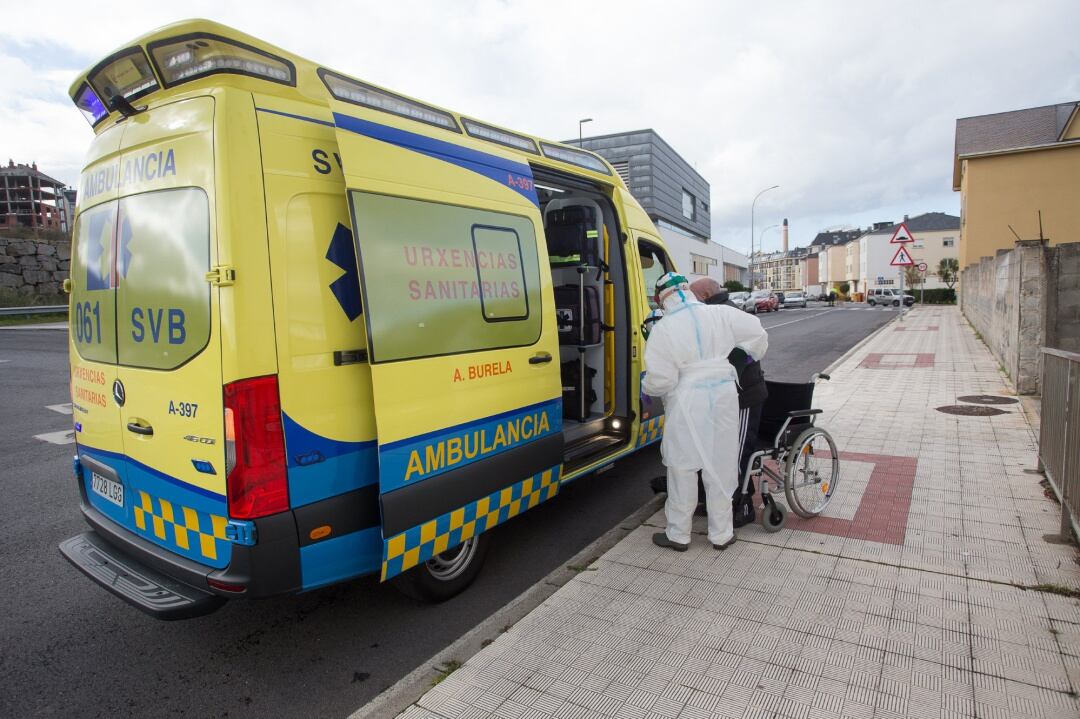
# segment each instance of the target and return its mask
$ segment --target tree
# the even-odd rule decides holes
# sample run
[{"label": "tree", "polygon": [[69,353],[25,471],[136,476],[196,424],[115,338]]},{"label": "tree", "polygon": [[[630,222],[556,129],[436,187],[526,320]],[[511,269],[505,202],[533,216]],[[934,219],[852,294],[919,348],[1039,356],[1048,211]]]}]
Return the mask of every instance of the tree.
[{"label": "tree", "polygon": [[850,290],[850,283],[845,281],[839,284],[838,288],[839,292],[842,296],[847,296]]},{"label": "tree", "polygon": [[923,279],[922,274],[916,266],[908,266],[903,269],[904,281],[907,287],[913,289],[917,285],[921,283]]},{"label": "tree", "polygon": [[723,283],[723,287],[731,293],[742,292],[748,291],[743,284],[737,280],[730,280]]},{"label": "tree", "polygon": [[958,258],[942,258],[939,263],[938,268],[938,277],[946,285],[948,289],[952,289],[958,280],[959,266]]}]

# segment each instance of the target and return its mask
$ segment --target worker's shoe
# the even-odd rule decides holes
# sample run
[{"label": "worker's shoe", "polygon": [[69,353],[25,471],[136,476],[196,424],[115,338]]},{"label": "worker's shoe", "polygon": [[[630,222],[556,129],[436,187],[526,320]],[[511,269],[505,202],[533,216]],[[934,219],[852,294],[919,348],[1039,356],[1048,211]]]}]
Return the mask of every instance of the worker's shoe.
[{"label": "worker's shoe", "polygon": [[689,547],[689,543],[685,544],[675,542],[669,539],[664,531],[653,534],[652,539],[653,543],[658,546],[672,549],[676,551],[683,552],[687,551]]},{"label": "worker's shoe", "polygon": [[653,492],[657,494],[667,492],[667,479],[666,475],[661,475],[650,479],[650,486]]},{"label": "worker's shoe", "polygon": [[735,543],[737,538],[733,535],[728,541],[722,544],[713,544],[714,549],[721,551],[724,551]]}]

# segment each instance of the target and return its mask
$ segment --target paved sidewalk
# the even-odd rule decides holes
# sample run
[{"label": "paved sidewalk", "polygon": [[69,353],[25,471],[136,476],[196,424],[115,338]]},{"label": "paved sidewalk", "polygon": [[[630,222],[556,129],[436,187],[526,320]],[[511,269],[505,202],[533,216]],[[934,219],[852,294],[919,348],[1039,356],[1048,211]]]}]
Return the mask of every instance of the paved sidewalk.
[{"label": "paved sidewalk", "polygon": [[713,550],[704,535],[704,519],[696,518],[692,548],[683,554],[653,547],[649,536],[664,523],[660,512],[401,714],[404,718],[513,717],[576,719],[587,717],[1042,717],[1080,717],[1080,600],[1033,588],[1044,583],[1080,589],[1076,548],[1044,541],[1059,530],[1059,513],[1029,470],[1035,466],[1035,437],[1017,404],[1000,405],[1004,414],[988,417],[949,415],[936,410],[966,395],[1010,395],[1010,388],[992,357],[954,307],[916,309],[851,354],[818,389],[815,404],[825,410],[818,422],[834,435],[842,455],[841,483],[825,517],[795,522],[773,535],[754,525],[738,530],[740,542],[724,553]]}]

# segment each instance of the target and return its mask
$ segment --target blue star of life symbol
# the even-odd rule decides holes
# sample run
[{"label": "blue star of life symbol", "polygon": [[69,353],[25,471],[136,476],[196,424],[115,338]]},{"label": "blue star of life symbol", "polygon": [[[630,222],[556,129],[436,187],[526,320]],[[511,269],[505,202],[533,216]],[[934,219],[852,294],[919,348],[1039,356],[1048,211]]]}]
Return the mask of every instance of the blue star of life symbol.
[{"label": "blue star of life symbol", "polygon": [[351,230],[338,222],[325,258],[345,272],[330,285],[330,290],[338,301],[349,320],[353,322],[361,313],[361,303],[358,270],[354,245]]}]

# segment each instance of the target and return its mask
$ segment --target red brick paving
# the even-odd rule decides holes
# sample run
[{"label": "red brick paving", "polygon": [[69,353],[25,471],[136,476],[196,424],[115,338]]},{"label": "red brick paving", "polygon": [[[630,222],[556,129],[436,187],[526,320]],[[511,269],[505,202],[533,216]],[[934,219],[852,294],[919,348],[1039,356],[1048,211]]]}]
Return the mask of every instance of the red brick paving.
[{"label": "red brick paving", "polygon": [[868,353],[859,366],[860,368],[873,369],[897,369],[920,368],[934,368],[935,353]]},{"label": "red brick paving", "polygon": [[917,459],[913,457],[868,454],[842,451],[839,458],[843,461],[873,463],[874,467],[861,501],[853,519],[826,517],[805,519],[790,513],[786,527],[811,532],[903,546],[916,472]]}]

